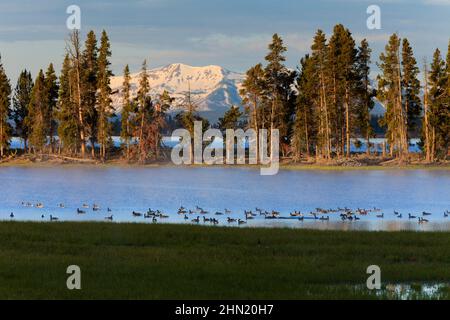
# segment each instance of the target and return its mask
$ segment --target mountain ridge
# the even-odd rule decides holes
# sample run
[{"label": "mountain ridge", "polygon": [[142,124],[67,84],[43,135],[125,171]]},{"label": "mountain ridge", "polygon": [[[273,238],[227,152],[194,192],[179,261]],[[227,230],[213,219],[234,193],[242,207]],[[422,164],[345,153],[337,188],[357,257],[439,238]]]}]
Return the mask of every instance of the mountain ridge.
[{"label": "mountain ridge", "polygon": [[[217,65],[197,66],[192,66],[181,63],[174,63],[148,70],[150,86],[150,92],[152,96],[160,94],[166,89],[175,100],[174,106],[168,112],[176,113],[183,109],[183,102],[186,98],[188,92],[190,92],[191,100],[197,107],[197,111],[204,117],[208,119],[211,123],[215,123],[232,105],[242,107],[242,102],[239,93],[245,76],[244,74],[232,71]],[[115,76],[111,78],[111,87],[115,93],[112,97],[113,103],[116,113],[120,114],[121,112],[123,98],[120,90],[123,83],[123,76]],[[136,96],[137,92],[140,72],[131,74],[131,89],[132,97]],[[371,113],[373,115],[379,116],[384,114],[385,110],[384,106],[376,99],[374,99],[375,106]]]}]

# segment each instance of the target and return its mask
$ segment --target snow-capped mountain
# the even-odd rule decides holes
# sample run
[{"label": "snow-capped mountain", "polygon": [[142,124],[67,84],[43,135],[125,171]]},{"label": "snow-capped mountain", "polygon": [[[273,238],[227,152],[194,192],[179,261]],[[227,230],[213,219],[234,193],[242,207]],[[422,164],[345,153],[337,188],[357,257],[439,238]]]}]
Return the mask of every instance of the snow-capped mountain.
[{"label": "snow-capped mountain", "polygon": [[[239,90],[245,75],[230,71],[215,65],[200,67],[195,67],[183,64],[177,63],[154,69],[148,71],[149,79],[151,90],[151,94],[155,96],[167,90],[175,100],[172,112],[179,111],[185,101],[190,88],[191,100],[198,107],[197,110],[205,117],[214,122],[232,105],[241,106],[241,99],[239,95]],[[111,79],[111,86],[114,92],[113,99],[113,104],[117,113],[121,113],[122,97],[121,90],[123,82],[123,76],[116,76]],[[137,94],[139,79],[139,73],[131,74],[131,84],[133,97]]]},{"label": "snow-capped mountain", "polygon": [[[241,106],[241,99],[239,95],[239,91],[245,76],[244,74],[233,72],[216,65],[196,67],[178,63],[154,69],[148,71],[152,97],[156,96],[166,90],[176,99],[171,111],[176,112],[183,108],[183,103],[186,99],[190,88],[191,100],[197,107],[197,111],[213,123],[217,121],[231,105]],[[111,78],[111,85],[113,89],[113,104],[118,114],[121,114],[122,99],[122,95],[121,91],[123,82],[123,76],[116,76]],[[131,75],[131,81],[132,95],[136,96],[138,88],[139,78],[139,72]],[[375,98],[375,106],[370,114],[379,116],[384,114],[386,108]],[[376,83],[372,81],[372,87]]]}]

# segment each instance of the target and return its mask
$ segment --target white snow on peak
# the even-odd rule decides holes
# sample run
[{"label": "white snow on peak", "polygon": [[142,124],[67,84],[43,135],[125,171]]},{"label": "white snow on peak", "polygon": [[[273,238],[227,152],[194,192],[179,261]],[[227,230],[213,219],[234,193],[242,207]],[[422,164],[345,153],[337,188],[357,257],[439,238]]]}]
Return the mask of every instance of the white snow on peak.
[{"label": "white snow on peak", "polygon": [[[240,105],[242,101],[238,93],[245,75],[227,70],[219,66],[213,65],[197,67],[180,63],[176,63],[146,71],[148,72],[151,91],[151,95],[155,96],[167,90],[176,100],[172,111],[176,111],[183,107],[181,105],[190,89],[192,101],[199,107],[196,109],[209,119],[215,121],[232,105]],[[114,92],[113,99],[113,103],[117,112],[120,113],[123,101],[122,94],[123,76],[116,76],[111,78],[111,86]],[[137,94],[140,71],[131,75],[131,84],[133,97]]]}]

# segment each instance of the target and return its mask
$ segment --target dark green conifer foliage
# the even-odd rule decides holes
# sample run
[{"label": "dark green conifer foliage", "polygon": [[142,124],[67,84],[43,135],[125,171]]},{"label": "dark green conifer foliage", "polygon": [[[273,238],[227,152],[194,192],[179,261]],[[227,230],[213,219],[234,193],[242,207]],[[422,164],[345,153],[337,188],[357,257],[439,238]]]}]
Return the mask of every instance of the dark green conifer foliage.
[{"label": "dark green conifer foliage", "polygon": [[28,148],[29,127],[25,123],[25,119],[28,114],[28,106],[30,102],[31,98],[31,94],[33,86],[33,80],[30,72],[23,70],[20,74],[14,92],[12,109],[11,116],[15,126],[15,131],[18,136],[23,140],[25,152]]},{"label": "dark green conifer foliage", "polygon": [[4,156],[6,150],[9,146],[11,135],[11,129],[10,125],[8,121],[10,117],[10,113],[11,95],[12,91],[10,83],[3,66],[0,55],[0,157]]}]

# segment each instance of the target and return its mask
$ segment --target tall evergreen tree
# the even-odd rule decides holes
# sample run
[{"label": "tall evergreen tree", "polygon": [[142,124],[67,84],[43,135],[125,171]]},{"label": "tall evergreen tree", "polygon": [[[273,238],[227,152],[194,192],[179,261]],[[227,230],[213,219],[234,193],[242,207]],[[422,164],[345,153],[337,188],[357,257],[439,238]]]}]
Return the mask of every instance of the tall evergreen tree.
[{"label": "tall evergreen tree", "polygon": [[46,72],[45,77],[45,91],[47,96],[46,101],[47,103],[44,118],[46,130],[45,129],[46,133],[49,137],[50,145],[50,151],[53,152],[54,144],[54,138],[56,131],[56,124],[54,115],[55,115],[56,106],[58,99],[58,94],[59,86],[57,82],[57,77],[52,63],[50,63]]},{"label": "tall evergreen tree", "polygon": [[132,117],[133,111],[133,106],[131,98],[131,85],[130,83],[131,79],[129,67],[127,64],[124,70],[124,80],[122,86],[122,101],[121,128],[121,138],[124,143],[126,147],[126,157],[128,161],[130,158],[130,143],[133,136],[133,124]]},{"label": "tall evergreen tree", "polygon": [[[67,52],[71,60],[71,65],[72,65],[70,74],[71,92],[72,100],[76,108],[78,133],[79,137],[81,155],[84,159],[86,151],[87,125],[85,103],[82,98],[82,91],[85,92],[84,87],[82,90],[82,82],[85,83],[84,79],[86,71],[84,68],[84,64],[85,60],[82,54],[81,42],[79,32],[78,30],[74,30],[70,36],[69,43],[67,47]],[[94,98],[94,105],[95,103],[95,96]]]},{"label": "tall evergreen tree", "polygon": [[314,75],[315,71],[314,60],[307,54],[300,62],[301,67],[299,76],[297,79],[296,86],[298,93],[296,106],[296,110],[294,126],[294,133],[291,140],[294,158],[295,160],[299,160],[302,153],[309,158],[312,152],[314,152],[316,141],[316,119],[317,115],[316,113],[315,102],[318,98],[317,87],[317,82]]},{"label": "tall evergreen tree", "polygon": [[382,124],[387,127],[387,140],[389,144],[391,157],[396,152],[402,161],[408,152],[407,133],[407,117],[405,113],[403,101],[402,86],[400,51],[400,38],[394,33],[390,38],[388,43],[385,48],[385,52],[380,55],[380,62],[379,66],[382,72],[378,77],[378,98],[386,104],[386,112]]},{"label": "tall evergreen tree", "polygon": [[0,157],[3,157],[5,153],[5,150],[9,147],[11,130],[10,126],[8,122],[10,115],[10,111],[11,95],[12,91],[10,83],[3,66],[0,55]]},{"label": "tall evergreen tree", "polygon": [[402,42],[402,77],[403,107],[405,111],[408,133],[408,140],[417,128],[422,112],[422,105],[420,95],[421,85],[418,79],[419,71],[416,60],[414,57],[413,52],[408,40],[405,37]]},{"label": "tall evergreen tree", "polygon": [[95,157],[95,144],[97,141],[98,119],[98,111],[96,107],[97,103],[98,79],[98,52],[96,34],[91,30],[87,35],[84,49],[81,60],[82,67],[81,76],[81,98],[84,117],[84,131],[88,134],[91,147],[91,151],[92,157]]},{"label": "tall evergreen tree", "polygon": [[76,152],[77,148],[81,145],[80,140],[78,124],[78,107],[72,93],[76,92],[74,86],[75,84],[73,80],[73,69],[69,55],[66,55],[63,63],[59,81],[60,82],[56,116],[58,123],[58,135],[60,142],[60,151],[62,146],[63,148],[70,153]]},{"label": "tall evergreen tree", "polygon": [[268,46],[269,52],[265,58],[268,64],[265,69],[265,77],[268,86],[267,95],[270,106],[270,128],[279,130],[281,140],[281,144],[287,145],[292,124],[292,120],[291,116],[295,105],[295,95],[292,88],[296,75],[296,73],[287,69],[284,63],[286,59],[285,56],[287,49],[284,45],[282,38],[278,34],[274,34],[271,42]]},{"label": "tall evergreen tree", "polygon": [[141,163],[145,162],[147,155],[146,153],[144,136],[145,130],[146,120],[148,120],[149,112],[152,102],[150,95],[150,89],[149,78],[147,70],[147,62],[148,61],[144,60],[141,70],[139,82],[139,88],[137,94],[136,100],[137,104],[137,120],[138,122],[136,127],[137,131],[137,135],[139,139],[138,144],[139,149],[138,151],[139,159]]},{"label": "tall evergreen tree", "polygon": [[370,87],[370,76],[371,50],[366,39],[363,39],[358,49],[357,62],[357,73],[360,80],[359,92],[360,94],[360,106],[357,111],[358,124],[360,133],[366,140],[366,153],[370,155],[370,138],[373,134],[373,130],[370,119],[371,118],[370,113],[374,106],[373,98],[376,94],[375,90]]},{"label": "tall evergreen tree", "polygon": [[30,135],[30,144],[35,152],[40,151],[42,152],[47,142],[47,125],[46,118],[48,107],[48,97],[45,85],[45,78],[44,74],[42,70],[40,70],[34,84],[33,88],[27,117],[25,121],[31,130]]},{"label": "tall evergreen tree", "polygon": [[[246,72],[246,76],[241,88],[240,93],[244,107],[249,116],[249,120],[248,122],[251,128],[255,130],[257,136],[256,139],[257,150],[259,150],[259,128],[265,128],[265,117],[264,113],[265,93],[267,91],[264,70],[261,64],[258,64],[251,68]],[[259,151],[257,151],[256,160],[258,163]]]},{"label": "tall evergreen tree", "polygon": [[446,66],[444,61],[441,56],[440,50],[436,49],[433,56],[429,79],[430,88],[429,93],[430,114],[431,134],[431,146],[432,162],[436,159],[444,159],[447,155],[450,142],[449,137],[450,124],[449,109],[446,103],[446,95],[447,83]]},{"label": "tall evergreen tree", "polygon": [[28,106],[30,102],[31,98],[31,94],[33,86],[33,80],[30,72],[24,70],[20,73],[15,89],[13,99],[12,113],[11,115],[15,125],[15,129],[16,133],[22,140],[24,144],[24,150],[27,151],[28,147],[29,128],[25,123],[25,119],[28,114]]},{"label": "tall evergreen tree", "polygon": [[102,159],[106,159],[106,146],[111,143],[111,133],[112,127],[109,120],[113,114],[112,109],[112,105],[110,81],[113,72],[110,69],[110,65],[109,58],[111,57],[111,53],[109,39],[106,31],[102,31],[101,42],[98,59],[98,101],[97,105],[98,123],[98,140],[101,146],[101,150],[100,154]]},{"label": "tall evergreen tree", "polygon": [[329,104],[329,100],[327,86],[328,78],[327,80],[328,50],[326,41],[326,37],[322,30],[318,30],[315,35],[311,49],[312,49],[312,56],[314,67],[314,76],[317,80],[317,85],[316,89],[319,93],[315,105],[317,109],[317,121],[318,125],[317,142],[316,155],[319,157],[323,157],[327,159],[331,158],[332,145],[331,144],[331,120]]}]

